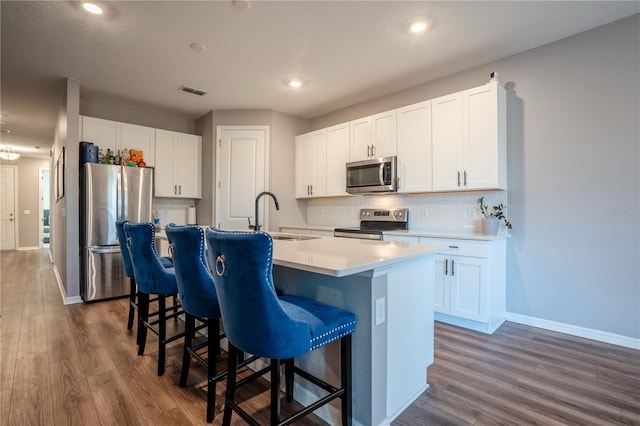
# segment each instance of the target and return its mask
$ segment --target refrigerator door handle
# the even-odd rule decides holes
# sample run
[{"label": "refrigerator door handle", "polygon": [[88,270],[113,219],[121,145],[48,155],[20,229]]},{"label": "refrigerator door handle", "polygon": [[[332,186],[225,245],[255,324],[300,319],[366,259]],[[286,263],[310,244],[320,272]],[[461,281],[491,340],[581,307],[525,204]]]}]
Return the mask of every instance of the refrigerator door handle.
[{"label": "refrigerator door handle", "polygon": [[93,253],[102,254],[117,253],[121,252],[120,247],[118,246],[107,246],[105,247],[91,247],[87,248]]},{"label": "refrigerator door handle", "polygon": [[124,204],[124,196],[123,189],[124,181],[123,174],[119,173],[117,176],[117,211],[116,215],[118,220],[123,220],[124,218],[125,207]]}]

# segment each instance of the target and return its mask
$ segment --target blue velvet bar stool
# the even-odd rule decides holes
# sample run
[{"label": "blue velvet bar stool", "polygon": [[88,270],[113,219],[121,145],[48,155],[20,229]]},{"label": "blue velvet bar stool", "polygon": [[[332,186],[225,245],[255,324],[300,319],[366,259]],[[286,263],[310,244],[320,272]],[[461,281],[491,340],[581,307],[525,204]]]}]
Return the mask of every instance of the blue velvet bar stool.
[{"label": "blue velvet bar stool", "polygon": [[[196,226],[177,226],[170,223],[165,229],[174,263],[180,302],[185,314],[185,336],[182,365],[179,386],[186,387],[191,357],[193,357],[207,368],[208,375],[206,421],[211,424],[215,416],[215,405],[216,383],[223,378],[216,373],[216,365],[217,355],[220,350],[220,339],[225,336],[219,334],[220,311],[215,288],[205,255],[205,248],[204,235],[202,229]],[[208,326],[208,336],[205,342],[194,345],[193,338],[196,330]],[[201,352],[202,348],[207,348],[208,358],[204,358]],[[203,324],[196,328],[196,318]]]},{"label": "blue velvet bar stool", "polygon": [[[237,350],[270,359],[270,366],[253,375],[260,375],[270,371],[271,388],[270,425],[283,425],[298,420],[334,399],[340,398],[342,407],[342,425],[351,425],[351,336],[356,326],[356,319],[354,314],[313,300],[291,295],[278,296],[273,282],[272,273],[273,242],[268,234],[261,232],[228,232],[209,227],[206,232],[208,247],[208,258],[212,271],[225,330],[229,344],[228,373],[223,425],[230,425],[232,412],[236,412],[246,421],[257,424],[235,399],[235,388],[246,383],[249,377],[237,382]],[[294,365],[294,358],[305,354],[336,340],[340,341],[341,385],[337,388]],[[325,390],[329,394],[286,419],[280,420],[280,366],[285,363],[285,393],[287,401],[293,400],[293,379],[296,374]]]},{"label": "blue velvet bar stool", "polygon": [[[178,292],[174,267],[166,268],[162,263],[155,247],[155,229],[152,223],[124,223],[124,229],[138,290],[138,355],[143,355],[146,344],[147,329],[158,335],[158,376],[163,375],[165,370],[166,345],[184,336],[184,332],[177,333],[167,338],[166,327],[166,320],[182,315],[182,311],[178,305],[166,306],[166,298],[175,296]],[[149,308],[150,295],[158,295],[158,316],[157,320],[150,321]]]},{"label": "blue velvet bar stool", "polygon": [[[138,309],[137,300],[137,287],[132,263],[126,241],[126,236],[124,230],[124,224],[128,222],[127,220],[118,220],[116,223],[116,227],[123,263],[125,274],[130,280],[129,311],[128,316],[127,329],[132,330],[134,318],[135,313]],[[161,257],[160,260],[164,267],[168,268],[173,266],[171,259],[167,257]],[[157,311],[156,313],[150,313],[150,315],[157,315]],[[157,300],[155,298],[149,302],[153,302]]]}]

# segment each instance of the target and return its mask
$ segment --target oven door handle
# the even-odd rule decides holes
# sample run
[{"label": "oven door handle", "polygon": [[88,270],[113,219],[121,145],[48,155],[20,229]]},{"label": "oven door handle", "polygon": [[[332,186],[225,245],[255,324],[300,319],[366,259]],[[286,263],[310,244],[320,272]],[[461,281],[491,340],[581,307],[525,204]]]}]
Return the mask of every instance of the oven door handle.
[{"label": "oven door handle", "polygon": [[378,234],[353,233],[348,232],[334,231],[334,237],[349,238],[359,239],[376,240],[382,240],[382,235]]}]

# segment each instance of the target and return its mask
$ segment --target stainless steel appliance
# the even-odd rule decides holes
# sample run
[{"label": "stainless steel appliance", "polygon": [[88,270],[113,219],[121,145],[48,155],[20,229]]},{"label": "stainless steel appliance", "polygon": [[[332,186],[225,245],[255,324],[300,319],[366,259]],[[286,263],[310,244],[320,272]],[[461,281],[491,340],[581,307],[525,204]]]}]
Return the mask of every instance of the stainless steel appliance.
[{"label": "stainless steel appliance", "polygon": [[397,191],[397,161],[395,156],[385,157],[352,162],[346,164],[346,191],[351,194],[373,194]]},{"label": "stainless steel appliance", "polygon": [[81,242],[82,246],[81,261],[81,297],[88,302],[125,296],[129,294],[129,282],[124,272],[115,224],[116,220],[125,219],[134,222],[150,222],[152,215],[153,180],[153,169],[147,168],[127,167],[90,163],[86,163],[82,169],[81,182]]},{"label": "stainless steel appliance", "polygon": [[383,240],[383,231],[398,230],[408,230],[408,209],[400,208],[402,209],[360,209],[360,226],[353,228],[336,228],[334,231],[334,237],[356,238],[360,239]]}]

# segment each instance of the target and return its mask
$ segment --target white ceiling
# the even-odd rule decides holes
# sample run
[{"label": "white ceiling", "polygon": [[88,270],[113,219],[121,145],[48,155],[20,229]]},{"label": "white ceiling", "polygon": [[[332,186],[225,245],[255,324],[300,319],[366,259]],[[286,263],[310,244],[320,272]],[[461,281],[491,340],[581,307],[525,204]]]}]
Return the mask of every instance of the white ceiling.
[{"label": "white ceiling", "polygon": [[[100,2],[108,11],[103,17],[88,16],[75,1],[1,1],[1,126],[12,133],[2,133],[2,143],[36,154],[35,144],[45,156],[53,141],[56,116],[64,91],[64,81],[68,76],[80,80],[82,96],[195,118],[215,109],[244,109],[265,108],[310,118],[509,56],[640,12],[639,1],[497,1],[253,1],[248,9],[236,7],[232,1],[138,1]],[[431,28],[422,35],[407,34],[408,24],[416,18],[428,19]],[[294,91],[283,83],[292,76],[305,80],[305,87]],[[200,97],[178,91],[182,84],[206,91],[207,95]],[[208,49],[199,53],[190,48],[191,43],[203,43]]]}]

